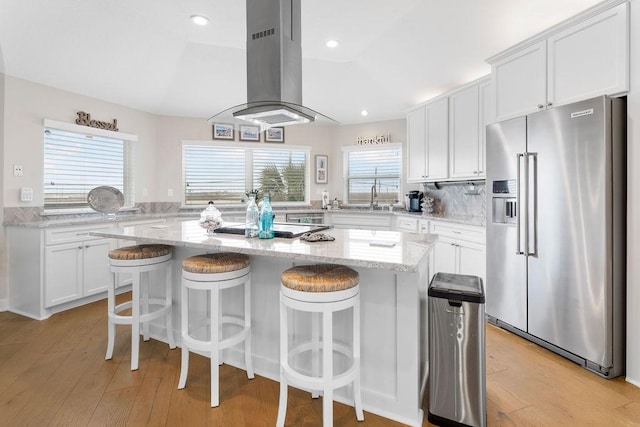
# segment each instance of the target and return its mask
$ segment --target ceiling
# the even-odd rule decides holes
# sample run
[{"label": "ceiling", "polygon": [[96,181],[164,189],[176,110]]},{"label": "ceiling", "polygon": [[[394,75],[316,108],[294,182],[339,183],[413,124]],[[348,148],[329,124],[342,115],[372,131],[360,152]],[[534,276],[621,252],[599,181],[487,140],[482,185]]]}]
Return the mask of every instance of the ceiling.
[{"label": "ceiling", "polygon": [[[208,118],[229,107],[246,102],[245,0],[0,0],[0,72],[13,76],[145,111],[165,115]],[[485,59],[599,2],[591,0],[302,0],[303,104],[344,124],[402,118],[409,107],[490,72]],[[195,27],[188,19],[193,14],[205,14],[211,21],[207,27]],[[331,50],[324,45],[327,39],[340,39],[340,46]],[[359,114],[364,108],[370,113],[366,118]]]}]

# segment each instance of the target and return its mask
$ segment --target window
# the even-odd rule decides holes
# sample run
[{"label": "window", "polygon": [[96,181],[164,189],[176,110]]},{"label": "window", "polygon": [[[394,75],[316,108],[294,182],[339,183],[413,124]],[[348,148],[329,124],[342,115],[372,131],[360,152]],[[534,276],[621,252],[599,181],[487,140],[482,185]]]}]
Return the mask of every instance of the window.
[{"label": "window", "polygon": [[206,144],[189,142],[184,144],[183,149],[185,188],[185,205],[203,205],[211,200],[220,204],[239,203],[246,198],[246,192],[257,189],[262,193],[271,195],[271,202],[294,203],[303,203],[309,200],[308,189],[309,149],[305,147],[285,148],[254,148],[248,144],[220,145],[208,142]]},{"label": "window", "polygon": [[379,203],[393,203],[400,200],[401,186],[402,149],[400,144],[387,144],[379,147],[344,147],[346,202],[353,204],[369,204],[374,193]]},{"label": "window", "polygon": [[132,177],[130,171],[130,142],[125,140],[46,127],[44,133],[44,209],[67,209],[88,208],[87,197],[89,191],[98,186],[106,185],[114,187],[122,191],[125,196],[125,205],[133,205]]}]

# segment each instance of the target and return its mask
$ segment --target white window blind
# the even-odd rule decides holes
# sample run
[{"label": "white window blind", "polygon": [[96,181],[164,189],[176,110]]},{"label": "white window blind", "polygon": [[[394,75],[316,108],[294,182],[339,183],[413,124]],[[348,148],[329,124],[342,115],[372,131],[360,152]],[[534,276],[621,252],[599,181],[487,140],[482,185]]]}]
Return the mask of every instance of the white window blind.
[{"label": "white window blind", "polygon": [[185,205],[202,205],[210,201],[222,204],[240,203],[246,196],[246,192],[259,189],[262,194],[270,194],[272,202],[306,202],[308,192],[306,187],[308,163],[308,149],[284,149],[252,148],[244,146],[201,145],[184,144]]},{"label": "white window blind", "polygon": [[185,145],[184,150],[185,198],[185,205],[196,205],[207,204],[209,200],[221,203],[239,203],[245,196],[246,187],[245,182],[246,154],[244,148]]},{"label": "white window blind", "polygon": [[301,150],[269,150],[253,149],[253,188],[259,188],[263,194],[269,194],[272,202],[284,201],[289,202],[304,202],[306,193],[305,188],[305,184],[307,157],[306,152]]},{"label": "white window blind", "polygon": [[128,158],[128,142],[117,139],[54,129],[45,129],[44,142],[44,209],[88,208],[87,197],[88,192],[95,187],[105,185],[112,186],[123,192],[127,205],[132,203],[132,192],[129,186],[130,179],[127,166]]},{"label": "white window blind", "polygon": [[393,203],[400,199],[401,185],[400,181],[402,162],[401,144],[395,144],[381,148],[345,150],[346,180],[347,203],[360,204],[371,202],[372,189],[374,188],[379,203]]}]

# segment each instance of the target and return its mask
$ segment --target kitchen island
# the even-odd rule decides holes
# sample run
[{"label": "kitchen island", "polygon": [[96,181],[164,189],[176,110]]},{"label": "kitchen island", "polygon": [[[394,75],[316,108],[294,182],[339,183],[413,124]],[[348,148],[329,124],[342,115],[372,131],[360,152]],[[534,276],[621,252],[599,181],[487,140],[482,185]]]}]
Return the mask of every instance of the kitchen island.
[{"label": "kitchen island", "polygon": [[[297,238],[292,239],[278,238],[268,240],[248,239],[241,235],[215,233],[210,235],[194,220],[157,225],[145,225],[95,231],[93,235],[118,239],[133,240],[139,243],[160,243],[174,246],[173,291],[174,299],[173,324],[175,330],[180,324],[180,288],[181,262],[186,257],[205,252],[231,251],[250,255],[252,272],[252,337],[253,367],[257,374],[279,381],[279,292],[281,272],[294,265],[314,263],[334,263],[350,266],[359,272],[361,292],[361,341],[362,397],[364,410],[410,425],[421,425],[423,416],[421,402],[427,365],[427,335],[426,300],[429,263],[429,255],[436,236],[420,234],[374,230],[329,229],[322,232],[335,237],[334,241],[308,243]],[[335,339],[349,342],[350,320],[347,313],[337,313],[334,326]],[[225,294],[223,312],[242,312],[242,297],[229,289],[229,295]],[[239,346],[225,351],[222,358],[225,363],[243,368],[243,349]],[[308,334],[310,321],[305,315],[296,313],[293,330],[295,336]],[[336,390],[335,399],[353,406],[351,390],[345,388]],[[162,323],[152,325],[151,334],[157,338],[166,336]],[[206,313],[206,302],[203,298],[191,311]],[[305,370],[308,360],[298,360],[299,365]],[[181,337],[177,328],[174,336]]]}]

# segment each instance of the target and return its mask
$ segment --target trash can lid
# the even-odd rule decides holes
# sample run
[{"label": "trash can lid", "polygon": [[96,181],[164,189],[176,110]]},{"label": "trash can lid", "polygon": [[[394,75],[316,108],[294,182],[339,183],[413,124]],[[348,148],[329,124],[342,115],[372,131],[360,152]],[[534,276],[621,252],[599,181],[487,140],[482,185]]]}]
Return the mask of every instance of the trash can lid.
[{"label": "trash can lid", "polygon": [[485,297],[482,279],[476,276],[445,273],[440,272],[435,274],[428,288],[428,296],[433,297],[444,298],[449,300],[464,301],[479,303],[485,303]]}]

